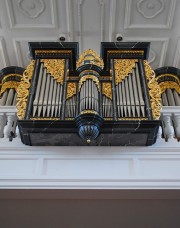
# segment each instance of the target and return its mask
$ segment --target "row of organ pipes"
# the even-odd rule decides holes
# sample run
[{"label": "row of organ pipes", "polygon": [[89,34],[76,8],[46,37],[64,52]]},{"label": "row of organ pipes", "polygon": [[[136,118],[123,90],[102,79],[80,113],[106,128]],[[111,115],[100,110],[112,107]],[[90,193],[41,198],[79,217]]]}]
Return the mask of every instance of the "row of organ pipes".
[{"label": "row of organ pipes", "polygon": [[103,107],[103,116],[106,118],[111,117],[109,118],[113,117],[113,111],[112,100],[107,97],[108,96],[103,95],[102,99]]},{"label": "row of organ pipes", "polygon": [[124,117],[135,118],[145,117],[146,116],[145,109],[145,104],[141,85],[138,67],[137,63],[136,62],[136,67],[132,69],[132,71],[122,82],[117,85],[116,84],[117,104],[117,108],[118,118]]},{"label": "row of organ pipes", "polygon": [[17,94],[15,89],[11,88],[9,89],[7,89],[2,95],[0,99],[0,106],[16,106],[16,102]]},{"label": "row of organ pipes", "polygon": [[[43,63],[41,63],[35,96],[33,103],[33,117],[59,117],[61,112],[62,103],[63,85],[59,83],[47,72],[46,68],[44,68]],[[116,91],[117,107],[118,117],[145,117],[145,105],[140,79],[137,62],[135,67],[132,71],[123,81],[116,86]],[[97,86],[92,79],[87,79],[82,85],[80,91],[80,112],[87,109],[99,111],[99,94]],[[162,93],[162,102],[163,106],[180,106],[180,94],[174,89],[166,89],[164,93]],[[0,98],[0,106],[15,106],[17,94],[15,88],[7,88]],[[104,117],[112,117],[113,112],[112,107],[112,100],[103,95],[102,101],[103,107],[103,111]],[[67,111],[66,115],[70,117],[74,117],[76,109],[76,95],[66,100]]]},{"label": "row of organ pipes", "polygon": [[162,105],[165,106],[180,106],[180,93],[179,95],[175,89],[166,89],[166,91],[162,93]]},{"label": "row of organ pipes", "polygon": [[[63,102],[62,98],[63,96],[63,84],[59,83],[54,79],[52,75],[48,73],[42,61],[40,67],[39,74],[37,82],[33,105],[32,113],[32,117],[37,118],[44,118],[42,117],[51,118],[59,118],[61,114],[62,110]],[[141,118],[146,117],[145,102],[140,79],[138,63],[136,63],[136,67],[132,69],[132,72],[127,75],[123,81],[115,86],[115,93],[117,105],[117,118]],[[99,113],[100,109],[100,102],[99,104],[100,93],[99,89],[97,85],[93,80],[89,78],[83,82],[79,90],[78,87],[79,97],[79,104],[77,104],[77,97],[78,96],[74,95],[66,100],[65,114],[65,118],[74,118],[78,112],[76,110],[78,106],[80,112],[86,110],[93,110]],[[180,95],[175,89],[171,89],[167,88],[163,94],[162,92],[162,102],[163,106],[180,106]],[[0,98],[0,106],[15,106],[17,94],[15,88],[7,88]],[[113,105],[112,99],[110,99],[106,96],[102,94],[102,113],[103,117],[108,118],[112,118],[114,114]],[[15,128],[15,125],[12,126]]]},{"label": "row of organ pipes", "polygon": [[99,112],[99,94],[97,86],[93,80],[91,79],[87,79],[83,84],[81,88],[80,89],[80,112],[84,111],[85,110],[93,110],[97,112]]},{"label": "row of organ pipes", "polygon": [[33,117],[60,117],[61,110],[62,106],[62,102],[63,86],[59,83],[48,73],[47,74],[47,70],[44,66],[42,62],[41,64],[39,74],[36,91],[35,96],[35,98],[33,102]]}]

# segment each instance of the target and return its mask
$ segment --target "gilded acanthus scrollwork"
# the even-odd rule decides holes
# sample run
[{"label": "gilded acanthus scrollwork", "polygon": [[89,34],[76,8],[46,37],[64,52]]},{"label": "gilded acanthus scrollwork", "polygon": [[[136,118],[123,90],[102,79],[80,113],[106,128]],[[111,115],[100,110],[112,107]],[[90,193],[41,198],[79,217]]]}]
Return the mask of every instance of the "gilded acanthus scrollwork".
[{"label": "gilded acanthus scrollwork", "polygon": [[98,66],[103,69],[104,67],[104,63],[103,61],[97,53],[91,49],[88,49],[88,50],[81,54],[79,58],[76,63],[76,68],[80,67],[81,65],[86,64],[86,62]]},{"label": "gilded acanthus scrollwork", "polygon": [[114,62],[115,78],[115,84],[117,85],[122,82],[125,78],[126,77],[127,77],[129,73],[131,73],[133,68],[135,68],[135,65],[138,60],[136,59],[115,59]]},{"label": "gilded acanthus scrollwork", "polygon": [[63,59],[41,59],[41,62],[44,63],[44,67],[47,69],[47,73],[48,73],[56,80],[57,80],[58,83],[63,84],[64,75],[65,65],[65,60]]},{"label": "gilded acanthus scrollwork", "polygon": [[66,99],[68,99],[75,95],[76,95],[76,83],[72,82],[68,82],[67,86],[67,90]]},{"label": "gilded acanthus scrollwork", "polygon": [[165,92],[166,89],[175,89],[180,95],[180,84],[179,86],[176,82],[170,81],[165,81],[160,83],[159,84],[159,85],[161,89],[161,93]]},{"label": "gilded acanthus scrollwork", "polygon": [[102,85],[102,94],[106,96],[108,98],[112,100],[112,86],[110,82],[103,82]]},{"label": "gilded acanthus scrollwork", "polygon": [[155,77],[155,73],[150,66],[147,61],[148,60],[144,60],[145,72],[146,74],[147,82],[149,90],[150,99],[151,107],[152,111],[153,119],[159,119],[161,112],[162,105],[161,96],[161,90],[159,85]]},{"label": "gilded acanthus scrollwork", "polygon": [[161,93],[164,93],[166,89],[175,89],[177,92],[178,93],[180,94],[180,80],[178,76],[173,74],[167,74],[169,73],[160,75],[157,77],[156,78],[158,82],[161,89]]},{"label": "gilded acanthus scrollwork", "polygon": [[[17,89],[19,85],[20,81],[18,81],[21,79],[22,75],[18,74],[10,74],[6,75],[4,78],[3,76],[0,92],[0,96],[8,89],[15,89],[17,93]],[[11,79],[15,77],[20,79],[17,81],[15,79]]]},{"label": "gilded acanthus scrollwork", "polygon": [[19,85],[17,89],[17,106],[16,104],[17,111],[17,115],[19,119],[23,119],[25,116],[26,109],[27,105],[27,102],[29,94],[29,90],[31,83],[31,81],[33,74],[35,62],[33,59],[30,64],[25,71],[24,70],[23,76]]},{"label": "gilded acanthus scrollwork", "polygon": [[99,91],[100,91],[100,85],[99,81],[97,77],[93,75],[86,75],[82,77],[79,81],[79,86],[78,91],[80,91],[81,87],[85,81],[89,79],[93,80],[96,84]]},{"label": "gilded acanthus scrollwork", "polygon": [[3,83],[1,88],[0,95],[0,96],[8,89],[15,89],[17,92],[18,85],[19,87],[20,82],[14,81],[8,81],[4,83]]}]

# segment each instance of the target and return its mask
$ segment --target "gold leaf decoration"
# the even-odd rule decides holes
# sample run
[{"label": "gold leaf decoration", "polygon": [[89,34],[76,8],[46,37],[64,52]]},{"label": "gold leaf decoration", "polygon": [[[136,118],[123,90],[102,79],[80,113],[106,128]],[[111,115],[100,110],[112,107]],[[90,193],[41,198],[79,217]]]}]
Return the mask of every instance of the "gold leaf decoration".
[{"label": "gold leaf decoration", "polygon": [[30,64],[25,71],[24,70],[23,76],[19,85],[17,89],[17,106],[16,104],[17,111],[17,115],[19,119],[24,119],[26,111],[28,97],[29,95],[29,90],[31,83],[31,81],[33,74],[35,62],[35,60],[32,60]]},{"label": "gold leaf decoration", "polygon": [[[76,68],[80,67],[81,65],[88,64],[92,64],[98,66],[103,69],[104,67],[104,63],[102,59],[100,57],[94,50],[90,49],[88,49],[88,50],[81,54],[79,58],[76,63]],[[87,63],[84,62],[88,61],[87,62]]]},{"label": "gold leaf decoration", "polygon": [[30,120],[51,120],[56,121],[61,119],[59,118],[30,118]]},{"label": "gold leaf decoration", "polygon": [[93,75],[86,75],[82,77],[79,81],[79,86],[78,91],[80,91],[81,87],[86,80],[91,79],[95,82],[99,91],[100,91],[99,79],[95,76]]},{"label": "gold leaf decoration", "polygon": [[68,82],[67,86],[67,90],[66,99],[68,99],[75,95],[76,95],[76,83],[72,82]]},{"label": "gold leaf decoration", "polygon": [[147,61],[148,60],[144,60],[145,71],[147,80],[147,82],[149,90],[150,100],[152,112],[153,118],[153,119],[158,120],[161,114],[162,103],[161,98],[161,90],[159,85],[155,77],[155,73],[150,66]]},{"label": "gold leaf decoration", "polygon": [[103,82],[102,85],[102,94],[106,96],[108,98],[112,100],[112,86],[110,82]]},{"label": "gold leaf decoration", "polygon": [[65,60],[63,59],[41,59],[41,62],[44,63],[44,67],[47,69],[47,73],[49,73],[55,80],[62,85],[63,84],[64,76],[65,64]]},{"label": "gold leaf decoration", "polygon": [[92,110],[85,110],[80,113],[81,115],[84,114],[92,114],[97,115],[98,113],[96,111]]},{"label": "gold leaf decoration", "polygon": [[0,96],[8,89],[15,89],[17,92],[18,85],[19,87],[20,82],[14,81],[8,81],[4,83],[3,83],[1,88],[0,95]]},{"label": "gold leaf decoration", "polygon": [[178,93],[180,94],[180,84],[179,86],[176,82],[170,81],[163,81],[165,82],[161,82],[159,85],[161,89],[161,93],[165,92],[166,89],[175,89],[177,92]]},{"label": "gold leaf decoration", "polygon": [[126,77],[127,77],[129,73],[131,73],[133,68],[135,68],[136,61],[137,62],[139,61],[136,59],[115,59],[114,62],[115,78],[115,84],[117,85],[122,82],[125,78]]}]

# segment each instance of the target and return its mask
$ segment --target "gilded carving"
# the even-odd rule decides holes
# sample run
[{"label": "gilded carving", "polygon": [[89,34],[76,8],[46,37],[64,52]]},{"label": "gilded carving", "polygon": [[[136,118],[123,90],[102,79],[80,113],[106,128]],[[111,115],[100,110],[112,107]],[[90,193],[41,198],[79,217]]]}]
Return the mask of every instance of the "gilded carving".
[{"label": "gilded carving", "polygon": [[98,66],[103,69],[104,67],[104,63],[103,61],[97,53],[91,49],[88,49],[88,50],[81,54],[79,58],[76,63],[76,68],[80,67],[82,65],[86,64],[86,60],[88,64],[92,64]]},{"label": "gilded carving", "polygon": [[35,50],[35,54],[40,55],[50,55],[65,54],[72,54],[72,51],[70,50]]},{"label": "gilded carving", "polygon": [[3,76],[2,83],[0,85],[1,87],[0,92],[0,96],[8,89],[15,89],[17,93],[17,87],[18,87],[20,82],[12,79],[12,77],[19,77],[20,80],[22,77],[22,75],[18,74],[10,74],[6,75],[4,78]]},{"label": "gilded carving", "polygon": [[31,83],[31,81],[33,74],[35,62],[35,60],[32,60],[30,64],[25,71],[24,70],[23,76],[19,85],[17,89],[17,103],[16,107],[17,109],[17,115],[19,119],[23,119],[25,116],[26,109],[29,92],[29,90]]},{"label": "gilded carving", "polygon": [[108,98],[112,100],[112,86],[110,82],[103,82],[102,85],[102,94],[106,96]]},{"label": "gilded carving", "polygon": [[65,120],[72,121],[70,120],[74,120],[74,118],[65,118]]},{"label": "gilded carving", "polygon": [[92,110],[85,110],[81,112],[80,115],[85,114],[94,114],[94,115],[98,114],[96,111]]},{"label": "gilded carving", "polygon": [[[164,81],[160,81],[159,84],[159,85],[161,89],[161,93],[165,92],[166,89],[175,89],[180,95],[180,79],[178,78],[179,77],[173,74],[161,74],[163,75],[158,75],[160,76],[156,77],[157,80],[165,78]],[[165,79],[168,77],[172,78],[176,81],[167,80]]]},{"label": "gilded carving", "polygon": [[30,118],[30,120],[54,120],[52,121],[60,120],[60,118]]},{"label": "gilded carving", "polygon": [[47,73],[48,73],[56,80],[57,80],[58,83],[63,84],[64,75],[65,65],[65,60],[63,59],[41,59],[41,62],[44,63],[44,67],[47,69]]},{"label": "gilded carving", "polygon": [[20,82],[14,81],[8,81],[4,83],[3,83],[1,88],[0,95],[0,96],[8,89],[15,89],[17,92],[18,85],[19,87]]},{"label": "gilded carving", "polygon": [[165,92],[166,89],[175,89],[177,92],[178,93],[180,94],[180,84],[179,86],[176,82],[170,81],[166,81],[159,83],[159,85],[161,89],[161,95],[164,91]]},{"label": "gilded carving", "polygon": [[166,73],[168,74],[162,74],[156,77],[157,80],[168,77],[174,78],[177,82],[179,85],[180,83],[180,78],[179,80],[178,76],[175,76],[177,75]]},{"label": "gilded carving", "polygon": [[67,86],[67,90],[66,99],[68,99],[75,95],[76,95],[76,83],[72,82],[68,82]]},{"label": "gilded carving", "polygon": [[86,75],[82,77],[79,81],[79,86],[78,90],[79,92],[84,82],[89,79],[93,80],[96,84],[99,91],[100,91],[100,86],[99,81],[97,77],[93,75]]},{"label": "gilded carving", "polygon": [[128,118],[118,118],[118,120],[130,120],[131,122],[131,120],[135,121],[148,120],[148,118],[132,118],[126,117]]},{"label": "gilded carving", "polygon": [[114,62],[115,78],[115,84],[117,85],[122,82],[125,78],[126,77],[127,77],[129,73],[131,73],[133,68],[135,68],[136,61],[137,62],[139,61],[136,59],[115,59]]},{"label": "gilded carving", "polygon": [[18,78],[18,76],[20,80],[22,77],[22,75],[18,74],[9,74],[5,76],[4,76],[2,80],[2,83],[6,82],[10,77],[10,80],[8,81],[12,81],[11,78],[14,77]]},{"label": "gilded carving", "polygon": [[155,77],[155,73],[150,66],[147,61],[148,60],[144,60],[145,71],[147,80],[147,82],[149,90],[150,99],[151,107],[152,111],[153,119],[159,119],[161,112],[162,105],[161,98],[161,90],[159,85]]},{"label": "gilded carving", "polygon": [[108,54],[120,54],[135,55],[143,55],[144,53],[144,51],[142,50],[110,50],[109,49]]}]

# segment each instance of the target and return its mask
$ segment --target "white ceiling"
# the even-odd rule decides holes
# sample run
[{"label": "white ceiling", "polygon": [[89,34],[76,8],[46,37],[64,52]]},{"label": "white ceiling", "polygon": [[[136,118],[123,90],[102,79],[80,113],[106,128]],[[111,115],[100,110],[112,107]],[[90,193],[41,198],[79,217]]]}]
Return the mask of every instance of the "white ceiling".
[{"label": "white ceiling", "polygon": [[100,41],[116,41],[116,38],[120,33],[123,37],[123,41],[151,41],[151,48],[149,60],[154,68],[167,65],[178,67],[180,68],[180,31],[179,27],[180,15],[180,0],[0,0],[0,68],[13,65],[26,67],[29,62],[28,41],[58,41],[59,36],[65,36],[67,41],[78,41],[80,44],[80,52],[90,48],[100,52]]}]

